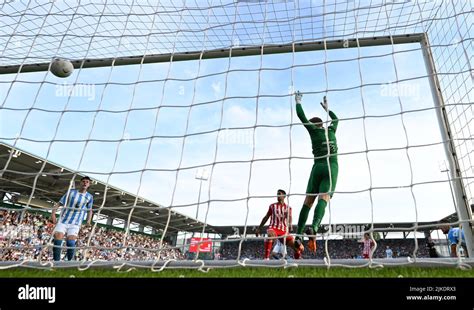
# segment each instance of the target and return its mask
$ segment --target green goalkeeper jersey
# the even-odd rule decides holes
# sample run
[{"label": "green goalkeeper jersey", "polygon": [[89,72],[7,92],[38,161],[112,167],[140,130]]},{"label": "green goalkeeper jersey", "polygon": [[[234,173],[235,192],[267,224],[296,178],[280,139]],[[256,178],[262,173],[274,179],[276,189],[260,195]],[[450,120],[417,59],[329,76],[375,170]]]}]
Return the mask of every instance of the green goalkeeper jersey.
[{"label": "green goalkeeper jersey", "polygon": [[315,161],[319,161],[323,160],[326,161],[326,157],[328,154],[328,143],[329,141],[329,148],[331,156],[329,157],[330,161],[337,161],[337,152],[338,150],[336,136],[335,134],[337,129],[338,123],[338,119],[336,115],[331,111],[329,111],[329,116],[331,117],[332,121],[328,129],[328,142],[327,140],[324,127],[319,128],[314,124],[309,121],[306,117],[303,109],[301,104],[296,104],[296,111],[299,118],[309,132],[312,143],[312,148]]}]

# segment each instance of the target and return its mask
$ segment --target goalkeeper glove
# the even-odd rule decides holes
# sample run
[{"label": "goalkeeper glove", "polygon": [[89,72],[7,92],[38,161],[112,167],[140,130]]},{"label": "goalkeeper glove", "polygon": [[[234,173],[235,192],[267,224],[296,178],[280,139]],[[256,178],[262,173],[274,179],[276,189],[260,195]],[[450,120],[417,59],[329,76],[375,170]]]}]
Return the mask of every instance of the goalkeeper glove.
[{"label": "goalkeeper glove", "polygon": [[323,98],[323,102],[320,103],[323,108],[327,113],[328,111],[328,105],[327,100],[325,95]]},{"label": "goalkeeper glove", "polygon": [[299,92],[301,91],[297,91],[295,94],[295,100],[296,104],[301,104],[302,97],[303,95]]}]

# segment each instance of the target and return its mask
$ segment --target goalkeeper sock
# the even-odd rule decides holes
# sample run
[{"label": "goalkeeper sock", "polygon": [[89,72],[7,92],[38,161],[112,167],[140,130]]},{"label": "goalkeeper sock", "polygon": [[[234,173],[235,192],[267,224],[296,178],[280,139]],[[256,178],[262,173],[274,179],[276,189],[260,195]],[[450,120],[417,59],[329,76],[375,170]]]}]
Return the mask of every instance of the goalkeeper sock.
[{"label": "goalkeeper sock", "polygon": [[74,256],[76,241],[74,240],[68,240],[66,241],[67,249],[67,258],[70,262],[74,257]]},{"label": "goalkeeper sock", "polygon": [[325,209],[327,205],[327,202],[323,199],[319,199],[317,205],[315,209],[314,214],[312,225],[312,227],[314,231],[314,233],[317,233],[318,229],[323,218],[325,213]]},{"label": "goalkeeper sock", "polygon": [[305,204],[304,204],[299,215],[298,225],[297,232],[298,235],[302,235],[305,227],[308,216],[310,209],[310,207]]},{"label": "goalkeeper sock", "polygon": [[64,241],[60,240],[54,239],[53,244],[53,257],[54,261],[60,261],[61,253],[62,248],[61,250],[62,242]]}]

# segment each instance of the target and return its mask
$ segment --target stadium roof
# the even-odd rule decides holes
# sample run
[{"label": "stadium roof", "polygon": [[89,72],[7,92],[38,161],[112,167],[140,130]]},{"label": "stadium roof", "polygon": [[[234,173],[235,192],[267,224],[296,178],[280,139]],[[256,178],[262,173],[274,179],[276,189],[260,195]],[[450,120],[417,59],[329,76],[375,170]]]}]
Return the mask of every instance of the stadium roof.
[{"label": "stadium roof", "polygon": [[[54,202],[59,201],[60,197],[66,192],[72,179],[79,181],[83,175],[34,155],[4,143],[0,143],[0,190],[22,200],[19,202],[25,204],[33,190],[33,199],[29,202],[32,207],[51,208]],[[179,213],[143,198],[132,194],[126,191],[96,180],[94,179],[89,191],[94,195],[94,209],[97,210],[103,203],[105,190],[107,189],[106,200],[100,213],[109,217],[122,220],[126,222],[136,199],[137,203],[131,217],[130,222],[154,228],[160,233],[166,226],[170,211],[171,215],[167,233],[175,233],[179,231],[200,232],[205,224],[195,219]],[[205,233],[216,233],[216,229],[206,224]]]}]

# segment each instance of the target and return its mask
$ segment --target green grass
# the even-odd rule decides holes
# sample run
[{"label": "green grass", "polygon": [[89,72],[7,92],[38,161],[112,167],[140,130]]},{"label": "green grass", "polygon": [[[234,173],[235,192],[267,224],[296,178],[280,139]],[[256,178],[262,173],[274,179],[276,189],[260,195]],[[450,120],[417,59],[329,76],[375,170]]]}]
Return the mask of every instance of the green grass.
[{"label": "green grass", "polygon": [[346,278],[350,277],[365,278],[392,278],[403,277],[407,278],[426,277],[474,277],[474,270],[464,270],[452,268],[435,268],[401,267],[379,268],[375,269],[363,268],[347,269],[349,268],[331,268],[331,269],[307,267],[287,268],[266,268],[244,267],[238,267],[234,268],[212,269],[206,273],[197,270],[183,269],[170,269],[159,272],[151,272],[150,269],[143,269],[133,270],[129,272],[118,272],[114,270],[97,268],[81,271],[74,269],[67,269],[45,270],[18,268],[14,269],[0,270],[0,278],[12,278],[32,277],[36,278],[57,277],[83,277],[87,278],[102,277],[108,278],[125,277],[140,278],[145,277],[149,278],[156,277],[179,278],[177,277],[194,278],[200,277],[219,278],[231,277],[242,278],[279,278],[294,277],[298,278],[309,277],[321,278],[334,277],[339,277]]}]

